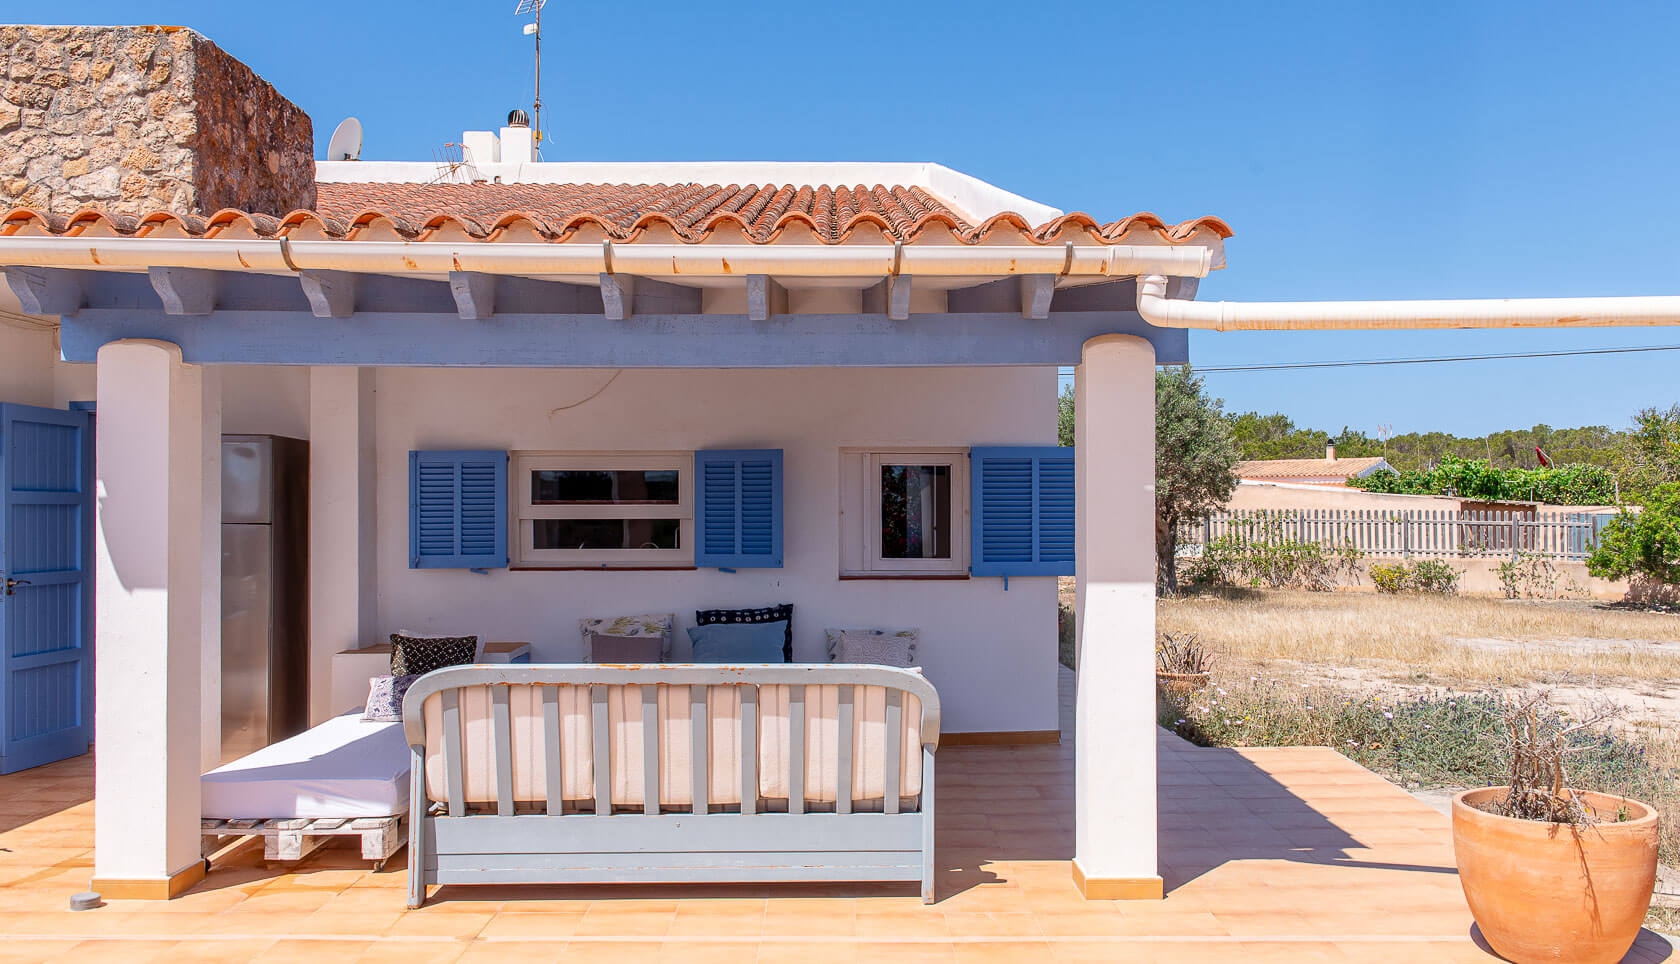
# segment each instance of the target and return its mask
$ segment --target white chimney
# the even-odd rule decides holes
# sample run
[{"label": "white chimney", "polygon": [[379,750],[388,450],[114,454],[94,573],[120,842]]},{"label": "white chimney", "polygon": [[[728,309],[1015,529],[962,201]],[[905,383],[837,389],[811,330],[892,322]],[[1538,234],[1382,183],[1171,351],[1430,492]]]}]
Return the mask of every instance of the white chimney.
[{"label": "white chimney", "polygon": [[1326,459],[1329,461],[1335,461],[1337,457],[1335,443],[1333,439],[1328,439],[1326,445]]},{"label": "white chimney", "polygon": [[488,131],[465,131],[462,142],[465,154],[463,161],[476,165],[491,164],[500,162],[500,142],[495,133]]},{"label": "white chimney", "polygon": [[534,160],[532,129],[528,127],[502,127],[501,132],[501,147],[500,160],[507,163],[526,163]]}]

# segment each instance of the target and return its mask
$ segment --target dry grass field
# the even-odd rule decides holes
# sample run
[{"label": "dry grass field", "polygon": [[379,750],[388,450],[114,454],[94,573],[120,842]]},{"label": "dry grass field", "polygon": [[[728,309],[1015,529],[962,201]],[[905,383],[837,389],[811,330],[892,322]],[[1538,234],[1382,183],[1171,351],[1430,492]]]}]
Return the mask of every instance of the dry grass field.
[{"label": "dry grass field", "polygon": [[1260,668],[1283,671],[1292,667],[1365,682],[1444,686],[1463,689],[1537,684],[1572,688],[1596,685],[1660,696],[1680,682],[1680,615],[1615,608],[1588,601],[1505,600],[1485,597],[1248,591],[1222,595],[1192,595],[1159,601],[1158,628],[1163,632],[1194,633],[1227,662],[1227,673]]}]

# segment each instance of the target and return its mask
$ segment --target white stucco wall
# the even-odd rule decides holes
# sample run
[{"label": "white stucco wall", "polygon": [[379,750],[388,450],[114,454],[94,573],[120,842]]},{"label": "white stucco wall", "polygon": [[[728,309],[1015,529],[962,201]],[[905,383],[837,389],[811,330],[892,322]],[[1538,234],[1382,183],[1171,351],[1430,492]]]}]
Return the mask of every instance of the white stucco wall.
[{"label": "white stucco wall", "polygon": [[53,366],[57,353],[52,332],[24,326],[0,315],[0,401],[51,407],[54,401]]},{"label": "white stucco wall", "polygon": [[[688,654],[686,631],[696,609],[794,604],[795,660],[826,659],[822,630],[831,626],[912,626],[921,628],[920,661],[940,693],[948,732],[1052,730],[1057,727],[1056,580],[1049,578],[962,581],[841,581],[838,505],[842,446],[935,447],[986,444],[1054,444],[1056,373],[1051,367],[982,369],[860,370],[624,371],[602,394],[576,407],[613,377],[608,371],[381,369],[376,376],[378,620],[380,632],[475,633],[486,639],[530,641],[537,661],[568,661],[580,658],[579,618],[670,611],[679,617],[678,659]],[[785,567],[779,570],[630,572],[470,572],[408,569],[407,454],[411,448],[580,451],[778,448],[785,450]]]}]

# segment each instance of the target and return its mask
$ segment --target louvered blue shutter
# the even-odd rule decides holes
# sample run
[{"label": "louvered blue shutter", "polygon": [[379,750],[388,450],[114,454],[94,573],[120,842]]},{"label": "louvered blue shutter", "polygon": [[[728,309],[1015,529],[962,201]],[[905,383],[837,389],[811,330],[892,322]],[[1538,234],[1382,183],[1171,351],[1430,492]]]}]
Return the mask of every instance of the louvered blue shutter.
[{"label": "louvered blue shutter", "polygon": [[971,449],[972,576],[1049,576],[1074,575],[1075,517],[1074,448],[1042,446],[1038,447],[979,447]]},{"label": "louvered blue shutter", "polygon": [[410,569],[472,569],[504,568],[508,565],[507,453],[500,451],[410,451]]},{"label": "louvered blue shutter", "polygon": [[779,450],[718,450],[695,452],[696,490],[696,530],[695,565],[699,567],[738,568],[782,568],[783,560],[783,452]]}]

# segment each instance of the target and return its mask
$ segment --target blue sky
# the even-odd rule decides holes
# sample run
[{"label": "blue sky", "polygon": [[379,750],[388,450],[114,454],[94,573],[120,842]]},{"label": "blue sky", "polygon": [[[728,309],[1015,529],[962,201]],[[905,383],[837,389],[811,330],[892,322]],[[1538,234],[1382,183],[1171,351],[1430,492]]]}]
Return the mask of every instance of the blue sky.
[{"label": "blue sky", "polygon": [[[1680,6],[1659,4],[1263,2],[1123,3],[1071,7],[1033,3],[554,3],[544,17],[548,160],[815,159],[939,161],[1047,203],[1109,219],[1146,209],[1173,220],[1215,213],[1234,225],[1226,269],[1203,283],[1201,298],[1234,300],[1680,294],[1678,157],[1680,76],[1671,59]],[[365,123],[367,159],[427,159],[464,129],[497,127],[511,106],[529,106],[531,57],[511,0],[263,4],[77,0],[75,23],[156,22],[192,25],[256,69],[314,117],[320,151],[337,120],[353,113]],[[1409,367],[1209,375],[1230,408],[1285,412],[1307,426],[1474,432],[1538,423],[1623,425],[1636,408],[1680,401],[1680,352]],[[1202,365],[1680,343],[1680,328],[1573,332],[1193,334],[1193,358]]]}]

